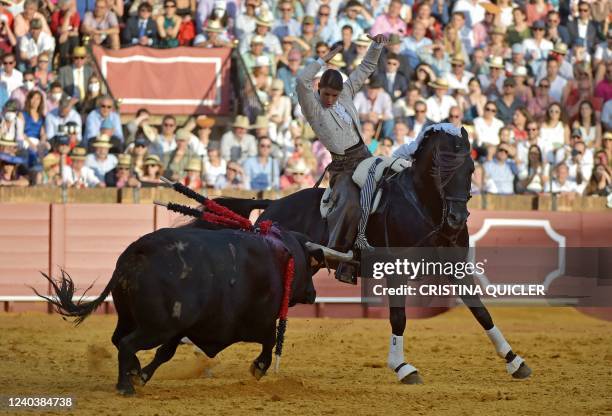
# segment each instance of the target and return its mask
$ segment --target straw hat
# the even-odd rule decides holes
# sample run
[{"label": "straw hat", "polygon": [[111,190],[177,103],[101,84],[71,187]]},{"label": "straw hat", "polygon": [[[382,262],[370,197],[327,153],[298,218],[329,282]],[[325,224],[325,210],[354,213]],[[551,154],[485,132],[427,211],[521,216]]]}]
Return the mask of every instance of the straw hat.
[{"label": "straw hat", "polygon": [[305,163],[303,159],[299,159],[294,163],[287,167],[287,172],[293,174],[299,173],[304,174],[308,173],[308,168]]},{"label": "straw hat", "polygon": [[566,55],[568,52],[568,48],[566,44],[562,42],[559,42],[554,46],[553,51],[554,52],[562,55]]},{"label": "straw hat", "polygon": [[131,166],[131,155],[127,154],[120,154],[116,157],[118,158],[118,162],[117,166],[119,167],[123,167],[130,168]]},{"label": "straw hat", "polygon": [[240,128],[249,129],[250,125],[248,117],[243,115],[237,115],[233,122],[232,127],[237,128],[235,127]]},{"label": "straw hat", "polygon": [[485,9],[485,11],[495,15],[501,13],[501,8],[498,6],[492,3],[488,2],[480,2],[479,5]]},{"label": "straw hat", "polygon": [[256,18],[256,25],[258,25],[268,27],[272,27],[273,23],[273,20],[266,14],[262,14]]},{"label": "straw hat", "polygon": [[161,167],[163,165],[162,164],[159,157],[156,155],[150,155],[146,157],[143,163],[143,165],[157,165]]},{"label": "straw hat", "polygon": [[492,29],[491,34],[492,35],[496,35],[494,34],[501,35],[505,35],[506,33],[504,27],[500,26],[496,26]]},{"label": "straw hat", "polygon": [[70,156],[72,160],[85,160],[86,158],[87,152],[86,148],[82,147],[74,147],[71,152]]},{"label": "straw hat", "polygon": [[179,129],[176,133],[176,140],[179,141],[186,141],[190,140],[191,136],[190,132],[184,129]]},{"label": "straw hat", "polygon": [[109,135],[103,134],[96,138],[92,145],[92,147],[98,148],[97,147],[111,148],[112,146]]},{"label": "straw hat", "polygon": [[513,76],[520,76],[524,77],[528,75],[527,68],[524,66],[517,66],[519,67],[515,67],[513,72]]},{"label": "straw hat", "polygon": [[202,163],[200,159],[190,159],[185,169],[187,171],[194,171],[201,172],[202,170]]},{"label": "straw hat", "polygon": [[252,129],[265,129],[269,128],[269,121],[267,117],[262,115],[256,117],[256,119],[255,124],[250,127]]},{"label": "straw hat", "polygon": [[17,144],[15,140],[11,140],[4,137],[0,137],[0,146],[15,147],[17,146]]},{"label": "straw hat", "polygon": [[343,58],[342,54],[336,54],[329,62],[328,60],[328,65],[330,65],[341,68],[346,66],[346,64]]},{"label": "straw hat", "polygon": [[442,78],[439,78],[435,81],[427,83],[429,84],[427,85],[435,89],[448,89],[449,87],[448,81]]},{"label": "straw hat", "polygon": [[492,68],[504,69],[504,67],[503,58],[500,56],[495,56],[490,59],[489,67]]},{"label": "straw hat", "polygon": [[222,33],[224,30],[219,21],[215,20],[209,20],[205,28],[203,29],[207,32],[218,33]]},{"label": "straw hat", "polygon": [[45,156],[42,160],[43,170],[47,170],[54,166],[54,165],[58,165],[60,163],[60,159],[58,155],[54,153],[49,153],[49,154]]},{"label": "straw hat", "polygon": [[73,51],[72,56],[75,57],[85,57],[87,56],[87,52],[85,47],[83,46],[77,46],[73,48]]},{"label": "straw hat", "polygon": [[603,135],[603,140],[612,140],[612,131],[609,131],[607,132]]},{"label": "straw hat", "polygon": [[392,45],[401,44],[402,42],[402,41],[399,35],[394,33],[389,37],[388,45]]},{"label": "straw hat", "polygon": [[205,115],[201,115],[196,118],[196,125],[200,128],[210,128],[214,126],[215,124],[215,119],[208,117]]},{"label": "straw hat", "polygon": [[361,34],[354,43],[358,46],[366,46],[364,47],[370,46],[371,42],[372,42],[365,34]]},{"label": "straw hat", "polygon": [[465,59],[464,59],[462,54],[454,54],[451,60],[451,64],[465,64]]},{"label": "straw hat", "polygon": [[262,44],[264,44],[264,38],[260,35],[254,35],[252,38],[250,43],[251,45],[255,43]]},{"label": "straw hat", "polygon": [[273,90],[284,90],[284,82],[280,79],[275,79],[272,81],[271,88]]}]

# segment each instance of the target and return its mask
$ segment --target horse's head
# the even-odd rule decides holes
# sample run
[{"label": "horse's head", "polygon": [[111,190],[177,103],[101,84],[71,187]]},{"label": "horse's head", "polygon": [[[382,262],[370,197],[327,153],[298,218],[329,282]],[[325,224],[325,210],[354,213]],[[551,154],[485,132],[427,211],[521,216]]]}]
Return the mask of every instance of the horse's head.
[{"label": "horse's head", "polygon": [[[415,155],[416,163],[415,174],[427,198],[436,199],[431,202],[439,213],[435,218],[447,233],[455,237],[460,230],[464,228],[469,214],[467,203],[470,198],[471,176],[474,169],[474,164],[470,156],[470,146],[466,130],[461,128],[461,137],[440,131],[429,133],[422,143]],[[431,201],[425,201],[426,204]]]}]

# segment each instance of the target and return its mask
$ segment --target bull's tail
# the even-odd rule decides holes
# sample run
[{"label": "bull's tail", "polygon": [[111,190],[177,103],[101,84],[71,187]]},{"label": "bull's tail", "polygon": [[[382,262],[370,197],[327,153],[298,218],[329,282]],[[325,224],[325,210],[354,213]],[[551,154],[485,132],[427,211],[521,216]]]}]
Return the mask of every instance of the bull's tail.
[{"label": "bull's tail", "polygon": [[62,268],[61,273],[61,278],[57,281],[46,274],[41,272],[44,278],[51,284],[54,294],[53,296],[49,297],[40,294],[36,289],[32,288],[36,294],[51,304],[58,313],[65,317],[77,318],[73,321],[77,326],[84,321],[86,317],[101,305],[119,280],[116,271],[108,284],[99,297],[89,302],[83,301],[83,298],[87,292],[93,285],[91,285],[86,289],[78,300],[74,301],[75,286],[73,280]]}]

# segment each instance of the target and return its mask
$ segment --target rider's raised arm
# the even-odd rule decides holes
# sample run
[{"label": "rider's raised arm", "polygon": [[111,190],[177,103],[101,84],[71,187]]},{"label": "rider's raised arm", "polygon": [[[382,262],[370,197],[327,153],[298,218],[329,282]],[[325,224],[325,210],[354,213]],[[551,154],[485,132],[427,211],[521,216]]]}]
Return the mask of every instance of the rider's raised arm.
[{"label": "rider's raised arm", "polygon": [[324,63],[320,60],[316,60],[306,66],[298,73],[296,83],[296,91],[302,112],[307,120],[314,120],[322,108],[320,101],[314,91],[312,85],[314,77],[319,71]]},{"label": "rider's raised arm", "polygon": [[373,41],[368,50],[363,60],[351,73],[348,80],[344,84],[345,88],[347,88],[353,98],[368,78],[377,68],[378,62],[384,43]]}]

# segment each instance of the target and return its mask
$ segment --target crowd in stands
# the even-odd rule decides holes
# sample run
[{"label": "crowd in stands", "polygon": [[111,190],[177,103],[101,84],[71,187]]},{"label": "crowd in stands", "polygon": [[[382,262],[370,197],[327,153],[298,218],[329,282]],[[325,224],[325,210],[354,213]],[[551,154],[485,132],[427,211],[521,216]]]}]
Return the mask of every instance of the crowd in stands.
[{"label": "crowd in stands", "polygon": [[[366,34],[389,34],[375,74],[355,97],[365,143],[374,155],[391,156],[396,148],[415,139],[425,126],[442,121],[467,128],[476,165],[472,181],[472,193],[512,194],[549,192],[607,196],[612,190],[612,4],[607,0],[454,0],[370,0],[188,0],[5,0],[0,7],[0,48],[2,55],[0,75],[0,186],[133,187],[158,186],[161,174],[195,188],[279,190],[309,187],[322,175],[331,158],[304,120],[294,89],[300,69],[341,43],[344,50],[327,64],[347,76],[359,65],[371,43]],[[207,48],[236,47],[250,79],[245,80],[266,109],[254,120],[239,114],[223,129],[213,117],[199,116],[179,126],[174,115],[166,115],[158,126],[151,124],[151,114],[143,108],[125,125],[84,45],[88,43],[114,49],[136,45],[155,48],[186,46]],[[313,85],[316,92],[320,72]]]}]

